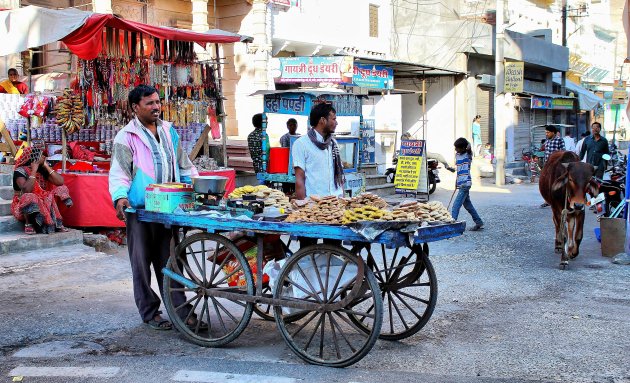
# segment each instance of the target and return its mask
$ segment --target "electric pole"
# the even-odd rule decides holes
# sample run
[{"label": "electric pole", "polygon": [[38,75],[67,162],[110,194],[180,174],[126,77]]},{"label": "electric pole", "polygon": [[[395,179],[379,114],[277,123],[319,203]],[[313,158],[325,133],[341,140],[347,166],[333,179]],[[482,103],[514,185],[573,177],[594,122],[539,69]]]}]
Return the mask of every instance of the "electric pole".
[{"label": "electric pole", "polygon": [[500,186],[505,185],[506,136],[506,126],[504,116],[505,103],[504,84],[504,0],[496,0],[496,6],[495,61],[495,86],[494,109],[494,129],[495,133],[494,142],[495,160],[496,158],[495,171],[495,185]]},{"label": "electric pole", "polygon": [[[566,0],[562,0],[562,11],[561,15],[562,19],[562,46],[567,48],[567,9]],[[560,93],[562,96],[566,96],[566,71],[562,71],[561,84],[561,88]],[[567,120],[566,118],[567,112],[563,110],[561,113],[561,123],[566,124]]]}]

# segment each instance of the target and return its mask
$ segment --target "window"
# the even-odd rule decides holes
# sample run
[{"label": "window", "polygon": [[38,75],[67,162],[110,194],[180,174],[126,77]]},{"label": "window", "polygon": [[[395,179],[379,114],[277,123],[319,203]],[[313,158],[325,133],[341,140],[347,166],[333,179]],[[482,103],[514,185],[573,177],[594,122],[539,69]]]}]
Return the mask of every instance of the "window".
[{"label": "window", "polygon": [[378,37],[378,12],[379,8],[377,5],[371,4],[369,6],[369,36],[372,37]]}]

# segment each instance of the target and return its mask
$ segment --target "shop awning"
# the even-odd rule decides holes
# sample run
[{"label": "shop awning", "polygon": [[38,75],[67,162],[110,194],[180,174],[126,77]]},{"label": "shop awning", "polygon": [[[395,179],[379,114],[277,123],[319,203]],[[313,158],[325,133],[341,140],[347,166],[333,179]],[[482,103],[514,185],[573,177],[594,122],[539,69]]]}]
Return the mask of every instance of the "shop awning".
[{"label": "shop awning", "polygon": [[[566,85],[567,91],[572,92],[577,95],[578,101],[578,108],[581,110],[593,110],[599,105],[604,103],[604,99],[596,95],[591,91],[569,80],[566,80]],[[553,73],[553,80],[555,84],[561,85],[561,73]]]},{"label": "shop awning", "polygon": [[60,10],[49,9],[33,6],[26,7],[0,12],[0,37],[3,41],[0,45],[0,56],[23,52],[31,48],[39,47],[62,39],[85,24],[91,13],[71,8]]},{"label": "shop awning", "polygon": [[104,27],[109,27],[132,32],[140,33],[161,39],[190,42],[194,42],[204,47],[208,43],[232,43],[241,41],[242,36],[228,32],[214,33],[210,31],[203,33],[194,32],[175,28],[154,26],[122,19],[110,14],[100,14],[71,9],[56,10],[32,6],[0,12],[0,37],[4,43],[0,45],[0,55],[5,55],[22,52],[30,48],[42,46],[59,40],[63,41],[74,54],[83,59],[92,59],[98,56],[102,47],[102,31]]}]

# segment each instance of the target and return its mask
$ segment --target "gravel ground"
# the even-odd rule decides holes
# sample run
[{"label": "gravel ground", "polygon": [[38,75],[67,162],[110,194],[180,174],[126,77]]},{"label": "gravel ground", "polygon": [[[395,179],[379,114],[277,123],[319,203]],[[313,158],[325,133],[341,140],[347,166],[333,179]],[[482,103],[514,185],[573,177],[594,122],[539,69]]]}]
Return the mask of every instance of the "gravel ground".
[{"label": "gravel ground", "polygon": [[[398,342],[378,341],[367,357],[346,370],[364,373],[366,381],[380,373],[427,374],[439,377],[457,377],[447,381],[496,379],[503,381],[630,382],[630,266],[616,265],[602,255],[592,230],[597,223],[593,214],[588,211],[581,253],[564,271],[558,268],[559,256],[553,252],[553,228],[550,209],[538,208],[542,201],[536,185],[522,184],[497,188],[486,180],[473,188],[472,200],[486,223],[486,229],[431,244],[431,260],[436,270],[439,286],[438,302],[431,320],[418,334]],[[63,251],[54,252],[59,261],[51,260],[30,268],[11,258],[0,259],[4,267],[12,262],[21,268],[0,273],[0,363],[2,372],[22,363],[12,355],[24,347],[50,341],[83,341],[96,343],[94,357],[138,357],[137,363],[142,363],[144,356],[166,357],[185,368],[188,360],[216,359],[274,364],[313,372],[307,382],[332,377],[338,370],[324,369],[316,370],[306,366],[285,345],[274,324],[254,317],[241,337],[228,346],[220,349],[204,349],[186,342],[174,332],[160,333],[140,325],[132,296],[127,254],[86,256],[73,263],[65,262]],[[452,182],[448,173],[433,198],[448,204],[453,190],[444,187]],[[67,362],[89,363],[90,355],[66,357]],[[470,220],[470,216],[463,210],[459,218]],[[124,359],[132,365],[135,359]]]}]

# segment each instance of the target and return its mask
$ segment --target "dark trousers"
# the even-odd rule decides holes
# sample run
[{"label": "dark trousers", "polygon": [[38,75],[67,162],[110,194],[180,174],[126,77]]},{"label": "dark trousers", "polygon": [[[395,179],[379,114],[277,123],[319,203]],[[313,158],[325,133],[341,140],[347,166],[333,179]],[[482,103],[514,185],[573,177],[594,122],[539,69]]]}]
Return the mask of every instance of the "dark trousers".
[{"label": "dark trousers", "polygon": [[[151,320],[157,315],[162,313],[159,310],[161,302],[160,298],[164,294],[163,285],[163,275],[162,270],[166,265],[172,250],[172,240],[173,234],[171,229],[166,229],[162,224],[137,221],[137,215],[132,213],[126,213],[127,243],[132,272],[134,298],[141,317],[144,322]],[[159,286],[160,296],[151,289],[151,267],[152,266]],[[173,302],[176,307],[185,302],[185,296],[182,292],[173,295]]]}]

